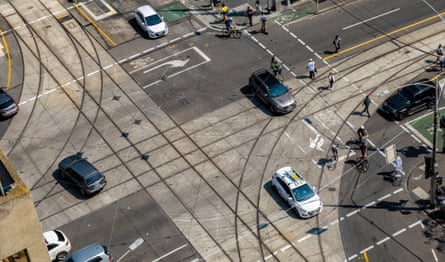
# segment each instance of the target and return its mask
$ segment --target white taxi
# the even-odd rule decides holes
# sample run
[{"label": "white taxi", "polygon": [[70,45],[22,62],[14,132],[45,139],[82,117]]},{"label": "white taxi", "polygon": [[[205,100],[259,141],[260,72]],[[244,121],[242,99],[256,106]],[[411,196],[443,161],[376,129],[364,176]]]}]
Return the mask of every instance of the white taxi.
[{"label": "white taxi", "polygon": [[296,170],[288,166],[289,167],[282,167],[273,174],[272,179],[272,186],[287,203],[293,208],[295,208],[296,213],[303,218],[308,218],[319,214],[322,210],[323,204],[318,195],[312,188]]}]

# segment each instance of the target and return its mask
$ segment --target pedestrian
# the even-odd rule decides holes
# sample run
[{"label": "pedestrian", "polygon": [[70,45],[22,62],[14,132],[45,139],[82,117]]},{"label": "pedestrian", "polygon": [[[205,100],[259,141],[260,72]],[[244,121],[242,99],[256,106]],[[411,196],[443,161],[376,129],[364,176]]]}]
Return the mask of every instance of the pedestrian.
[{"label": "pedestrian", "polygon": [[246,12],[248,17],[250,28],[253,24],[252,23],[253,9],[249,6],[247,6],[247,10]]},{"label": "pedestrian", "polygon": [[440,43],[436,51],[436,63],[435,61],[436,65],[438,63],[440,63],[440,56],[444,55],[442,46]]},{"label": "pedestrian", "polygon": [[336,54],[340,48],[341,41],[341,37],[340,39],[339,35],[336,35],[333,41],[333,42],[335,49]]},{"label": "pedestrian", "polygon": [[338,146],[335,144],[333,144],[331,148],[333,155],[333,157],[334,161],[338,161],[338,154],[339,156]]},{"label": "pedestrian", "polygon": [[262,12],[260,17],[261,25],[261,32],[267,35],[268,34],[267,29],[267,24],[266,26],[267,19],[265,13]]},{"label": "pedestrian", "polygon": [[359,143],[361,144],[365,142],[366,141],[367,143],[368,133],[368,132],[364,126],[363,124],[357,131],[357,134],[359,139]]},{"label": "pedestrian", "polygon": [[369,95],[367,95],[363,101],[364,108],[360,115],[362,116],[365,111],[368,114],[368,118],[370,118],[369,107],[371,103],[371,98],[370,100]]},{"label": "pedestrian", "polygon": [[442,71],[445,66],[445,57],[443,54],[439,57],[440,71]]},{"label": "pedestrian", "polygon": [[309,73],[309,77],[313,80],[315,79],[316,65],[312,58],[310,58],[307,65],[307,69]]},{"label": "pedestrian", "polygon": [[403,174],[403,164],[402,160],[400,156],[397,156],[392,162],[392,164],[396,172],[402,172]]},{"label": "pedestrian", "polygon": [[220,11],[224,22],[225,20],[226,22],[226,16],[228,12],[228,8],[223,2],[222,4],[221,11]]},{"label": "pedestrian", "polygon": [[331,71],[328,76],[329,85],[328,89],[331,90],[333,89],[333,85],[335,81],[335,78],[333,73]]},{"label": "pedestrian", "polygon": [[257,16],[263,13],[262,10],[260,3],[260,2],[261,1],[257,0],[255,3],[256,16]]},{"label": "pedestrian", "polygon": [[360,159],[366,159],[368,155],[368,146],[366,142],[362,142],[360,145]]},{"label": "pedestrian", "polygon": [[281,75],[281,64],[275,56],[272,56],[271,63],[271,68],[275,76],[280,75]]}]

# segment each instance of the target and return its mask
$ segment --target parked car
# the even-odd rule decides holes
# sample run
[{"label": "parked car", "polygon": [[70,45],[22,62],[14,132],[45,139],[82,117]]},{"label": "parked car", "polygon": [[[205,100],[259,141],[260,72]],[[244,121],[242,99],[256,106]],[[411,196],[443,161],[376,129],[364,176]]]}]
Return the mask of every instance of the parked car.
[{"label": "parked car", "polygon": [[106,247],[98,243],[94,243],[77,251],[70,256],[66,261],[69,262],[97,262],[99,261],[108,262],[112,261],[113,258],[111,254]]},{"label": "parked car", "polygon": [[48,231],[43,233],[44,238],[48,251],[51,261],[64,261],[67,257],[71,249],[71,245],[70,242],[66,236],[62,231],[58,230],[54,230],[52,231]]},{"label": "parked car", "polygon": [[59,169],[61,170],[61,175],[63,179],[68,180],[74,184],[75,186],[79,188],[82,195],[89,195],[97,192],[101,190],[107,183],[104,175],[95,168],[95,167],[79,154],[75,154],[77,155],[70,156],[62,160],[59,165]]},{"label": "parked car", "polygon": [[301,218],[308,218],[319,214],[323,208],[323,204],[318,195],[312,188],[296,170],[288,166],[279,169],[272,175],[272,186],[278,193],[296,212]]},{"label": "parked car", "polygon": [[394,119],[401,120],[417,112],[430,108],[434,105],[435,99],[435,92],[434,83],[430,82],[425,83],[415,83],[404,87],[399,89],[387,99],[385,101],[381,109],[387,114]]},{"label": "parked car", "polygon": [[134,15],[137,23],[142,30],[147,34],[149,38],[158,38],[164,36],[168,34],[168,27],[166,23],[162,17],[149,5],[145,5],[136,9]]},{"label": "parked car", "polygon": [[1,88],[0,89],[0,118],[3,120],[8,119],[12,117],[16,114],[17,114],[19,110],[19,106],[9,94]]},{"label": "parked car", "polygon": [[295,99],[286,86],[272,74],[272,73],[265,69],[261,69],[252,73],[252,74],[249,80],[249,84],[256,96],[260,98],[269,108],[272,113],[282,113],[282,114],[291,112],[296,106],[296,102]]}]

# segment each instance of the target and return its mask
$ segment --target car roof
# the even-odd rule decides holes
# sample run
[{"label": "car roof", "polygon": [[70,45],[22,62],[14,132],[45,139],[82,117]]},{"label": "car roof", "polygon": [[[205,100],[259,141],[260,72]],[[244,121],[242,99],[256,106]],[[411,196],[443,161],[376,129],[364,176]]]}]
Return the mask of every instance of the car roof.
[{"label": "car roof", "polygon": [[413,96],[414,96],[420,92],[421,92],[428,89],[434,89],[434,87],[429,85],[421,84],[416,84],[418,83],[414,84],[407,86],[406,86],[402,89],[407,92]]},{"label": "car roof", "polygon": [[136,9],[136,11],[141,13],[142,15],[146,17],[147,16],[153,15],[158,13],[149,5],[145,5],[143,6],[142,6]]},{"label": "car roof", "polygon": [[63,241],[65,240],[63,239],[59,239],[59,236],[63,236],[61,237],[65,238],[64,234],[61,231],[57,230],[51,230],[53,231],[48,231],[43,233],[43,234],[45,241],[47,244],[52,243]]},{"label": "car roof", "polygon": [[94,174],[99,172],[94,166],[85,159],[84,158],[80,158],[72,163],[71,165],[71,169],[72,169],[78,173],[83,177],[88,177]]},{"label": "car roof", "polygon": [[291,189],[301,186],[307,183],[301,175],[296,170],[291,167],[287,166],[289,167],[284,167],[279,169],[275,174],[279,176],[290,188]]},{"label": "car roof", "polygon": [[72,254],[71,257],[72,260],[77,262],[78,261],[87,261],[87,260],[92,258],[92,257],[96,256],[105,252],[104,248],[101,244],[97,243],[94,243],[81,249]]}]

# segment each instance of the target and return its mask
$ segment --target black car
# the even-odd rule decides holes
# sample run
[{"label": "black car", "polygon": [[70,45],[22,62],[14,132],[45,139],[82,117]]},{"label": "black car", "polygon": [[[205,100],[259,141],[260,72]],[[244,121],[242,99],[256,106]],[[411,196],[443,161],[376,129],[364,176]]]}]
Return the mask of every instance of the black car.
[{"label": "black car", "polygon": [[82,158],[81,154],[77,154],[68,157],[62,160],[59,165],[59,169],[61,170],[61,175],[63,179],[71,181],[75,186],[79,188],[82,195],[89,195],[97,192],[101,190],[107,183],[104,175],[100,172],[90,163],[84,158]]},{"label": "black car", "polygon": [[251,76],[249,80],[249,85],[253,90],[256,96],[258,96],[265,104],[269,106],[271,113],[289,113],[296,107],[296,103],[295,99],[286,86],[281,83],[272,73],[265,69],[261,69],[254,72]]},{"label": "black car", "polygon": [[399,89],[390,97],[383,103],[382,110],[389,115],[397,120],[401,120],[417,112],[430,108],[434,105],[435,99],[435,91],[434,84],[429,82],[425,84],[421,83],[416,83],[404,87]]},{"label": "black car", "polygon": [[19,110],[18,104],[14,101],[14,99],[1,88],[0,89],[0,118],[3,120],[13,117]]}]

